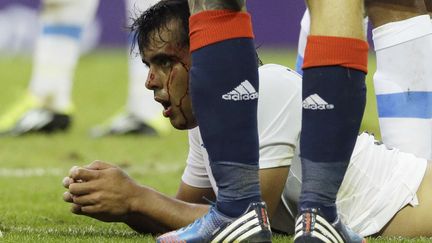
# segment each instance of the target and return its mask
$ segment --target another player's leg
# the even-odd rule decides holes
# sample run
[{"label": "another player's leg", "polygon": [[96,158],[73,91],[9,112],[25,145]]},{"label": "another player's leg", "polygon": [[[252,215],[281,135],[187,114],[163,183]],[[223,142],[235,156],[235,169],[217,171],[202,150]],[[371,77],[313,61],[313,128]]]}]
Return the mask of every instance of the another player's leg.
[{"label": "another player's leg", "polygon": [[400,1],[396,0],[368,0],[366,4],[369,17],[374,26],[373,35],[374,43],[377,59],[377,70],[374,76],[374,82],[378,108],[380,127],[383,142],[388,146],[397,148],[424,158],[432,158],[432,105],[431,101],[432,95],[432,24],[429,16],[426,12],[426,7],[423,0]]},{"label": "another player's leg", "polygon": [[296,221],[296,227],[295,242],[363,242],[362,238],[343,225],[337,215],[335,202],[337,193],[344,177],[357,136],[365,105],[366,90],[364,81],[367,70],[367,58],[368,44],[364,41],[363,18],[363,1],[327,0],[308,0],[308,5],[311,16],[311,35],[308,37],[303,68],[303,111],[301,139],[300,147],[301,151],[303,182],[299,207],[300,213]]},{"label": "another player's leg", "polygon": [[[161,106],[154,101],[153,97],[153,93],[145,88],[144,84],[148,74],[148,68],[143,64],[139,54],[138,47],[135,45],[133,50],[129,49],[128,52],[129,56],[128,60],[129,66],[129,83],[127,103],[125,107],[111,118],[102,124],[95,127],[90,131],[93,137],[98,137],[108,135],[123,135],[130,134],[155,135],[166,135],[172,130],[168,120],[163,117]],[[144,11],[159,1],[156,0],[146,1],[126,0],[126,15],[129,26],[131,20],[136,18]],[[132,46],[133,42],[128,44]]]},{"label": "another player's leg", "polygon": [[190,226],[164,235],[158,238],[158,242],[171,242],[190,241],[209,242],[236,241],[271,242],[271,233],[267,219],[265,205],[261,201],[258,173],[258,162],[259,158],[257,126],[258,70],[250,16],[243,11],[245,2],[241,1],[191,0],[189,4],[192,14],[190,21],[190,41],[192,56],[192,66],[190,70],[190,89],[193,107],[200,129],[204,144],[209,154],[210,164],[218,189],[217,202],[203,218],[198,220]]},{"label": "another player's leg", "polygon": [[310,14],[308,10],[307,8],[304,13],[300,24],[300,31],[299,35],[297,53],[296,66],[296,70],[299,74],[303,74],[302,66],[303,66],[304,61],[304,57],[307,40],[308,36],[310,32]]},{"label": "another player's leg", "polygon": [[[304,58],[305,50],[307,42],[308,35],[310,34],[310,14],[308,10],[309,9],[306,9],[301,20],[300,25],[300,31],[298,41],[297,53],[296,64],[296,70],[299,74],[303,74],[303,70],[302,67],[304,62]],[[365,17],[363,22],[364,26],[365,35],[367,35],[368,18],[366,17]]]},{"label": "another player's leg", "polygon": [[40,15],[41,23],[41,27],[37,42],[33,63],[33,71],[28,94],[22,98],[5,113],[0,118],[0,132],[3,133],[17,135],[29,132],[50,132],[67,129],[70,125],[72,108],[71,96],[72,80],[79,54],[80,41],[84,27],[94,18],[96,9],[98,5],[99,0],[45,0]]}]

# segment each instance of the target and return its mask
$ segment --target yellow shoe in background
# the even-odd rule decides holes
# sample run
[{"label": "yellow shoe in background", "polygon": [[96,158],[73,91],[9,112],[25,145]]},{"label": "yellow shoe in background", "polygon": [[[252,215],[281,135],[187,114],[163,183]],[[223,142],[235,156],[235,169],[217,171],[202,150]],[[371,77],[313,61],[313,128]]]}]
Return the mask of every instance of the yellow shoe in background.
[{"label": "yellow shoe in background", "polygon": [[0,117],[0,135],[8,135],[17,136],[29,133],[50,133],[58,131],[65,131],[70,127],[72,119],[71,118],[71,114],[73,110],[73,106],[70,106],[66,111],[62,112],[54,111],[45,107],[39,99],[29,93],[23,96],[24,97],[14,104],[5,112]]},{"label": "yellow shoe in background", "polygon": [[32,109],[42,108],[42,102],[39,100],[33,95],[29,93],[25,95],[18,101],[2,114],[0,116],[0,132],[4,132],[13,129],[13,128],[23,116],[25,113]]},{"label": "yellow shoe in background", "polygon": [[162,136],[166,136],[170,134],[174,128],[172,126],[169,120],[170,119],[165,118],[161,113],[158,117],[147,122],[147,124],[157,131],[158,134]]}]

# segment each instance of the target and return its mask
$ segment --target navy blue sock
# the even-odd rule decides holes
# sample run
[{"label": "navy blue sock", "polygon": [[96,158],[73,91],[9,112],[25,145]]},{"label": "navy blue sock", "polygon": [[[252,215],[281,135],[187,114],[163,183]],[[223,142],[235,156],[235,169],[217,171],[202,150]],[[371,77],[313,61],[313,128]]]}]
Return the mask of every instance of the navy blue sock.
[{"label": "navy blue sock", "polygon": [[[191,95],[194,112],[198,122],[204,143],[209,155],[211,168],[219,190],[217,202],[217,207],[222,213],[233,217],[242,214],[250,202],[260,201],[260,193],[258,177],[258,163],[259,159],[257,125],[258,77],[258,70],[255,49],[253,40],[249,38],[238,38],[227,40],[203,47],[192,52],[192,66],[190,71],[191,89]],[[248,179],[244,178],[247,174]]]},{"label": "navy blue sock", "polygon": [[356,141],[364,110],[366,98],[365,73],[361,71],[340,66],[329,66],[308,68],[304,70],[303,81],[303,97],[302,128],[300,144],[302,164],[302,193],[300,199],[300,209],[313,207],[320,208],[329,222],[334,220],[337,215],[335,206],[336,196],[343,179]]}]

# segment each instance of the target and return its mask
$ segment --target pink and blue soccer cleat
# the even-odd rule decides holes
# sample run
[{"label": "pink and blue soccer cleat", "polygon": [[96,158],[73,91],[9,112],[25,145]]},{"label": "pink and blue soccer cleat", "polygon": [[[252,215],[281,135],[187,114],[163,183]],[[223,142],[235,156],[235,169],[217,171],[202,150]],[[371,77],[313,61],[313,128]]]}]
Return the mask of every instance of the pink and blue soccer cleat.
[{"label": "pink and blue soccer cleat", "polygon": [[157,243],[193,243],[216,242],[271,242],[271,231],[268,218],[266,211],[266,206],[264,202],[260,202],[258,203],[251,203],[245,213],[236,218],[231,218],[224,215],[217,211],[216,207],[212,206],[207,214],[190,225],[175,231],[164,234],[157,238]]}]

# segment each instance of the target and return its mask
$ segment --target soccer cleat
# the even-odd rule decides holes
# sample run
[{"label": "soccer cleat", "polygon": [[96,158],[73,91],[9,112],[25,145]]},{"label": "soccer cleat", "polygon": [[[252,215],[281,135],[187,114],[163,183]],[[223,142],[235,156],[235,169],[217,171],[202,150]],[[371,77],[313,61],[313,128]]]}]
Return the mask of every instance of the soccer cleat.
[{"label": "soccer cleat", "polygon": [[[149,124],[143,121],[137,117],[131,114],[121,113],[108,120],[105,124],[97,126],[90,130],[90,135],[93,137],[100,137],[112,135],[145,135],[150,136],[163,135],[167,134],[170,129],[169,127],[167,128],[162,124],[155,124],[156,122]],[[165,120],[161,121],[165,123]]]},{"label": "soccer cleat", "polygon": [[302,210],[301,214],[297,217],[295,229],[294,243],[300,243],[304,242],[311,243],[366,243],[366,239],[357,234],[350,229],[342,223],[338,216],[334,223],[330,223],[321,216],[319,209],[315,208],[307,208],[309,209]]},{"label": "soccer cleat", "polygon": [[237,218],[228,217],[219,212],[214,205],[212,206],[207,214],[190,225],[175,231],[164,234],[157,238],[157,243],[190,243],[223,242],[271,242],[271,232],[268,217],[266,211],[266,206],[264,202],[260,202],[256,203],[251,203],[245,213]]},{"label": "soccer cleat", "polygon": [[11,130],[27,111],[34,108],[41,107],[41,102],[36,97],[29,93],[28,93],[22,97],[19,101],[14,104],[7,110],[2,114],[0,116],[0,131],[4,132],[5,131]]},{"label": "soccer cleat", "polygon": [[25,93],[21,98],[2,114],[0,116],[0,135],[10,135],[17,136],[33,132],[49,133],[57,131],[65,130],[70,126],[71,120],[70,114],[72,113],[73,107],[72,105],[63,112],[50,110],[47,105],[37,97],[30,93]]},{"label": "soccer cleat", "polygon": [[50,110],[43,108],[35,108],[27,111],[17,122],[13,127],[7,130],[0,131],[0,135],[4,135],[17,136],[23,135],[31,133],[51,133],[59,131],[64,131],[68,129],[71,123],[71,117],[68,115],[54,112]]}]

